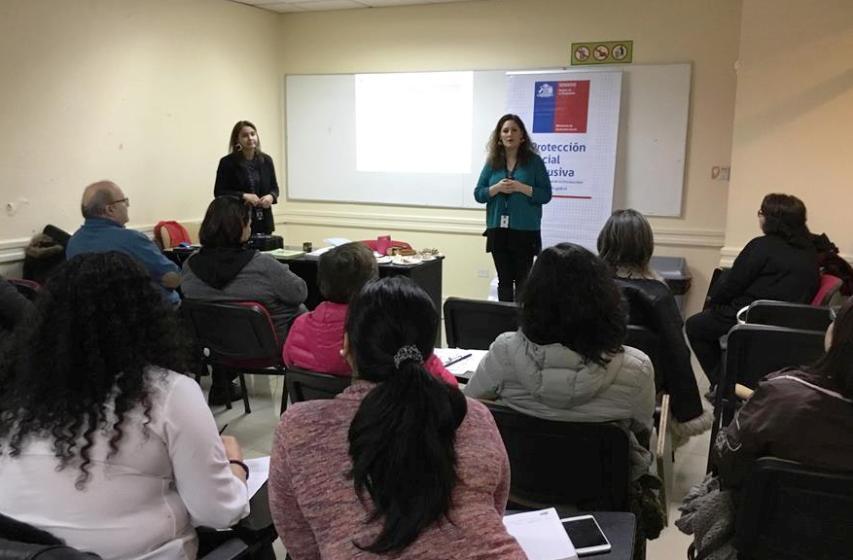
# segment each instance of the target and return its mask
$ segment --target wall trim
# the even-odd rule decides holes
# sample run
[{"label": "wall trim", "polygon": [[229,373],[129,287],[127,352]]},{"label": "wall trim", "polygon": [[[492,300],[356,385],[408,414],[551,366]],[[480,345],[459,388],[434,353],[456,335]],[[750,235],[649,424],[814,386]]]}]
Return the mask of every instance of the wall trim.
[{"label": "wall trim", "polygon": [[[25,259],[25,250],[30,241],[31,237],[17,238],[0,240],[0,264],[5,264],[21,262]],[[132,226],[128,229],[134,229],[145,234],[153,240],[153,232],[155,223]],[[202,220],[184,220],[179,223],[184,225],[192,223],[200,223]]]},{"label": "wall trim", "polygon": [[[456,234],[481,236],[484,228],[482,213],[472,217],[439,215],[434,216],[398,214],[392,215],[377,215],[354,211],[312,210],[287,210],[276,216],[276,222],[285,225],[298,225],[328,227],[343,227]],[[664,228],[654,230],[656,244],[669,246],[706,247],[718,249],[724,244],[724,230],[703,230]]]},{"label": "wall trim", "polygon": [[[284,212],[275,214],[276,225],[297,225],[327,227],[343,227],[395,231],[406,231],[481,236],[484,228],[482,213],[478,212],[476,216],[467,216],[408,214],[382,215],[353,211],[331,210],[297,210],[284,210]],[[722,248],[721,265],[729,257],[729,266],[741,249],[724,246],[724,230],[703,230],[683,228],[654,228],[655,242],[659,246],[679,247]],[[0,240],[0,264],[20,262],[24,260],[24,251],[30,240],[30,237]],[[130,226],[152,238],[154,223]],[[202,220],[182,220],[182,224],[198,223]],[[849,262],[850,257],[845,255]]]}]

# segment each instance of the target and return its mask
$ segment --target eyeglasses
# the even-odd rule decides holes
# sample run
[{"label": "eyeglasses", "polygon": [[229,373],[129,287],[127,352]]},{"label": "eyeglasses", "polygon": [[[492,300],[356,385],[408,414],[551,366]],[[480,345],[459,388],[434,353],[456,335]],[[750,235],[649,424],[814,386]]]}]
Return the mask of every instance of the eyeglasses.
[{"label": "eyeglasses", "polygon": [[757,212],[757,216],[759,217],[763,217],[764,216],[764,212],[763,211],[759,209]]},{"label": "eyeglasses", "polygon": [[125,203],[129,208],[130,204],[130,200],[129,197],[125,198],[113,201],[107,205],[113,205],[121,203]]}]

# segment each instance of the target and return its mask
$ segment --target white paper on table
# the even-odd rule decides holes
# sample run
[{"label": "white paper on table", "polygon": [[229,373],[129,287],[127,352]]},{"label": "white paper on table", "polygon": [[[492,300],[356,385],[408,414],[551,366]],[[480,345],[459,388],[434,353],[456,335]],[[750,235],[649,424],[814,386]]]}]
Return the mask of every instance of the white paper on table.
[{"label": "white paper on table", "polygon": [[269,476],[270,456],[265,456],[256,458],[243,460],[249,469],[249,476],[247,482],[249,499],[253,496],[267,480]]},{"label": "white paper on table", "polygon": [[349,239],[336,237],[331,237],[333,238],[329,238],[322,240],[326,243],[334,247],[340,246],[351,242]]},{"label": "white paper on table", "polygon": [[471,354],[464,359],[445,367],[450,371],[450,373],[456,376],[470,377],[476,370],[480,362],[488,351],[484,350],[470,350],[455,348],[435,348],[434,353],[444,364],[455,358],[467,354]]},{"label": "white paper on table", "polygon": [[551,508],[504,516],[503,522],[507,530],[517,541],[530,560],[572,560],[578,558],[576,551],[560,521],[555,508]]}]

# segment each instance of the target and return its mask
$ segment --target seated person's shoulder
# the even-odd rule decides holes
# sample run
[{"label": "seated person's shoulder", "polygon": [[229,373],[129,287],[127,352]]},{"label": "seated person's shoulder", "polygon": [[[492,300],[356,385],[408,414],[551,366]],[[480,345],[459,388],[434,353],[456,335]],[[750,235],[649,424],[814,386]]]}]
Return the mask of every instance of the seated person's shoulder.
[{"label": "seated person's shoulder", "polygon": [[625,345],[620,366],[623,374],[634,378],[639,382],[654,378],[653,366],[649,357],[643,352],[636,348]]},{"label": "seated person's shoulder", "polygon": [[316,445],[317,441],[322,441],[329,433],[336,432],[346,433],[351,417],[346,415],[342,416],[340,408],[342,404],[339,399],[323,399],[290,404],[282,417],[277,429],[277,439],[291,445]]},{"label": "seated person's shoulder", "polygon": [[156,366],[149,366],[146,370],[149,386],[154,394],[159,394],[164,397],[171,396],[192,397],[196,395],[202,395],[201,390],[197,382],[185,375],[163,368]]},{"label": "seated person's shoulder", "polygon": [[271,255],[260,251],[256,251],[251,260],[247,266],[251,266],[266,270],[272,270],[279,272],[282,270],[289,270],[289,267],[285,264],[281,262]]}]

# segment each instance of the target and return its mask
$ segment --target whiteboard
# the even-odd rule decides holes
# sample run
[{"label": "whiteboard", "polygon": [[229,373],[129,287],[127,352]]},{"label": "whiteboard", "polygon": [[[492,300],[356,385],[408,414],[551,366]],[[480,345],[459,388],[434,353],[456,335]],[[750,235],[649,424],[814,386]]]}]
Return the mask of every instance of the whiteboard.
[{"label": "whiteboard", "polygon": [[[506,71],[473,71],[473,94],[471,126],[470,170],[452,173],[392,173],[360,172],[356,170],[356,139],[355,74],[313,75],[289,75],[285,77],[285,125],[288,198],[294,200],[410,205],[461,208],[477,208],[483,206],[473,201],[473,190],[485,159],[485,143],[498,118],[506,112]],[[691,64],[635,65],[574,68],[565,72],[622,71],[623,80],[613,204],[618,207],[632,207],[648,215],[679,216],[681,212],[691,75]],[[434,126],[412,128],[415,133],[435,136],[435,157],[441,157],[442,122],[436,122]],[[413,104],[408,110],[416,115],[423,105]],[[400,140],[388,137],[389,144]]]}]

